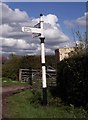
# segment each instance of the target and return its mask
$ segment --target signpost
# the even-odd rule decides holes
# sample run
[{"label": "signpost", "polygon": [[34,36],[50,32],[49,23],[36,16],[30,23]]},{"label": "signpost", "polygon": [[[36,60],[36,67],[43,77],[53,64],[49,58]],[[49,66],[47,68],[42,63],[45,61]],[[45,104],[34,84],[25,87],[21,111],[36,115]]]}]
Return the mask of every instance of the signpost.
[{"label": "signpost", "polygon": [[44,31],[43,24],[44,26],[43,22],[44,24],[43,17],[42,16],[44,15],[40,14],[40,23],[37,24],[33,27],[22,27],[22,32],[33,32],[31,33],[36,35],[37,33],[37,37],[40,36],[41,48],[41,58],[42,72],[42,82],[43,96],[43,105],[45,105],[46,107],[47,103],[47,90],[46,77],[46,73],[45,60],[45,51],[44,42],[45,38],[44,35]]},{"label": "signpost", "polygon": [[37,33],[41,33],[41,29],[37,28],[29,27],[22,27],[22,32],[28,32]]}]

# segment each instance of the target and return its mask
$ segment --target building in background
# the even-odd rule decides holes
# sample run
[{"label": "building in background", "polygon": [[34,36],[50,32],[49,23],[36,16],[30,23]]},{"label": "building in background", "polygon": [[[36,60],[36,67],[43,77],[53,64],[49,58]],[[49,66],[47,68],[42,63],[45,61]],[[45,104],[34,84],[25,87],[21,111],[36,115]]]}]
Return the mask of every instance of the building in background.
[{"label": "building in background", "polygon": [[60,48],[55,50],[56,61],[57,63],[61,61],[66,58],[69,58],[71,52],[72,53],[74,50],[74,48]]}]

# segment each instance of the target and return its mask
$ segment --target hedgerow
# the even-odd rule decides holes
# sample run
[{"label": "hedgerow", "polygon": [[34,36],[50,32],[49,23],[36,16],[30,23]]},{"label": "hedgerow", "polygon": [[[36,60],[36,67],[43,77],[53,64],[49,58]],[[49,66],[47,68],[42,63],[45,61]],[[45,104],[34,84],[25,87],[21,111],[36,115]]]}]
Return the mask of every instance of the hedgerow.
[{"label": "hedgerow", "polygon": [[87,109],[88,105],[88,55],[81,55],[83,56],[74,57],[67,59],[65,59],[58,64],[57,73],[57,81],[58,93],[61,98],[68,104],[72,104],[76,106],[85,106]]}]

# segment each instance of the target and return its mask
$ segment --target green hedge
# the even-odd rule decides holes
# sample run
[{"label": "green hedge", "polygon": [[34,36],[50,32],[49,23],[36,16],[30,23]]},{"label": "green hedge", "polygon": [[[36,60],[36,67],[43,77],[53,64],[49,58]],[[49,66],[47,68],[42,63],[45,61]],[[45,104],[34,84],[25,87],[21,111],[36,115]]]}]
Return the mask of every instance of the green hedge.
[{"label": "green hedge", "polygon": [[58,93],[60,96],[66,103],[75,105],[76,106],[84,106],[88,107],[88,55],[84,55],[86,56],[82,56],[73,58],[66,59],[62,61],[58,64],[57,73],[57,86],[59,90],[58,90],[59,92]]}]

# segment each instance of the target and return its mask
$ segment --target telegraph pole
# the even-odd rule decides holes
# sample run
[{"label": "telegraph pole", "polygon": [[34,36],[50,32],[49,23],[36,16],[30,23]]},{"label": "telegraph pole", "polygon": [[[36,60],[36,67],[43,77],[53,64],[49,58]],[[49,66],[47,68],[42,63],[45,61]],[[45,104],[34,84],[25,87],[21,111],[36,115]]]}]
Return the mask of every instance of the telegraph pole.
[{"label": "telegraph pole", "polygon": [[47,88],[46,77],[46,73],[45,60],[45,49],[44,45],[45,47],[44,42],[45,39],[43,31],[44,27],[43,29],[43,24],[44,22],[42,16],[44,15],[40,14],[40,22],[41,34],[40,38],[41,48],[41,58],[42,72],[42,85],[43,99],[43,105],[45,105],[46,107],[47,103]]}]

